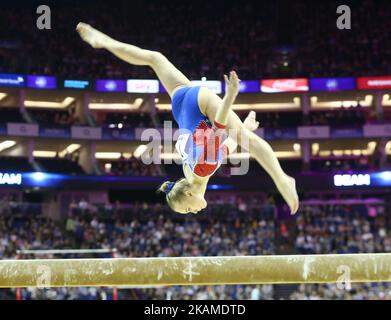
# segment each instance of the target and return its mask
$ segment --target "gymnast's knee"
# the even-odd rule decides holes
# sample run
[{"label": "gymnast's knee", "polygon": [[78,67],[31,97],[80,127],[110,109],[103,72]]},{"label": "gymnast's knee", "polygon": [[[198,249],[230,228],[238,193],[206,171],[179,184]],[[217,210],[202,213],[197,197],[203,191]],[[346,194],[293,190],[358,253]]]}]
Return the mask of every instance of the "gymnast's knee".
[{"label": "gymnast's knee", "polygon": [[241,123],[238,127],[229,129],[229,136],[235,140],[238,144],[239,145],[247,150],[249,149],[247,148],[257,145],[257,136],[256,136],[250,131]]}]

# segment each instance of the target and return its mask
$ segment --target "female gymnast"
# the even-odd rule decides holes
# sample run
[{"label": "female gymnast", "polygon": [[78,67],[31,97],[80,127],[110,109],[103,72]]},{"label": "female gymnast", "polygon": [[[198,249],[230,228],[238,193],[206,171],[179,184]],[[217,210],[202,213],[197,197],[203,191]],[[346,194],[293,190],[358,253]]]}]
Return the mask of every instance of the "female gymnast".
[{"label": "female gymnast", "polygon": [[[165,193],[168,205],[175,211],[182,214],[197,213],[208,205],[204,197],[209,179],[219,167],[226,156],[239,145],[250,153],[272,178],[277,188],[287,203],[292,215],[298,211],[299,203],[295,182],[293,178],[284,173],[273,150],[267,142],[252,132],[258,125],[255,120],[255,113],[251,112],[244,124],[231,108],[238,94],[239,79],[235,72],[231,71],[228,77],[224,75],[226,86],[225,95],[222,99],[212,91],[204,87],[191,86],[189,79],[170,62],[163,54],[120,42],[84,23],[79,23],[76,28],[82,39],[94,48],[106,49],[121,59],[133,65],[139,65],[150,66],[154,71],[172,99],[172,113],[179,127],[184,133],[180,135],[175,147],[182,158],[184,177],[176,182],[165,182],[159,189]],[[225,128],[229,136],[226,139]]]}]

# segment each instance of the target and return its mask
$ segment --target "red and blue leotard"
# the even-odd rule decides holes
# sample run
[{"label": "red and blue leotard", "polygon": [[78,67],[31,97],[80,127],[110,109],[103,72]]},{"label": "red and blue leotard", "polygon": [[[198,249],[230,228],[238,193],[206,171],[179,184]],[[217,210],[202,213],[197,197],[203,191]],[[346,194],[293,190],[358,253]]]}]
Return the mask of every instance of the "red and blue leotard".
[{"label": "red and blue leotard", "polygon": [[193,87],[187,87],[179,89],[174,95],[172,99],[172,110],[173,116],[179,126],[180,134],[176,144],[176,149],[181,157],[183,166],[188,165],[197,176],[206,177],[213,175],[221,165],[223,161],[228,155],[229,151],[227,146],[224,142],[226,138],[224,131],[225,127],[217,123],[211,124],[207,117],[201,113],[198,102],[198,95],[200,88],[198,85]]}]

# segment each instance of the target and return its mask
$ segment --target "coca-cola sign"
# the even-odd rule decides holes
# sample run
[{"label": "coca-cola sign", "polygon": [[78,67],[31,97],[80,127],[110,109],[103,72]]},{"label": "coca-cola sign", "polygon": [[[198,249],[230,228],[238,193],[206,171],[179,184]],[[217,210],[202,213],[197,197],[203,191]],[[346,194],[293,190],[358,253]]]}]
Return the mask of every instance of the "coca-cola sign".
[{"label": "coca-cola sign", "polygon": [[302,78],[299,78],[295,79],[276,79],[262,80],[261,83],[261,91],[266,93],[289,92],[296,92],[307,91],[309,90],[308,79]]}]

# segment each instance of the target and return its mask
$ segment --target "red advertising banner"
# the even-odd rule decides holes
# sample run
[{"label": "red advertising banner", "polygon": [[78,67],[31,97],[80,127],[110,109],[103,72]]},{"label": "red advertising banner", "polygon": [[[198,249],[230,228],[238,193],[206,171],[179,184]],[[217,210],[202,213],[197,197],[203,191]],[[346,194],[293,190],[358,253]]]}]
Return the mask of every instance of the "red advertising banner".
[{"label": "red advertising banner", "polygon": [[292,92],[309,91],[309,86],[308,79],[302,78],[299,78],[295,79],[280,79],[262,80],[261,83],[261,91],[267,93],[288,92]]},{"label": "red advertising banner", "polygon": [[385,76],[381,77],[363,77],[357,78],[357,88],[362,90],[371,89],[391,89],[391,76]]}]

